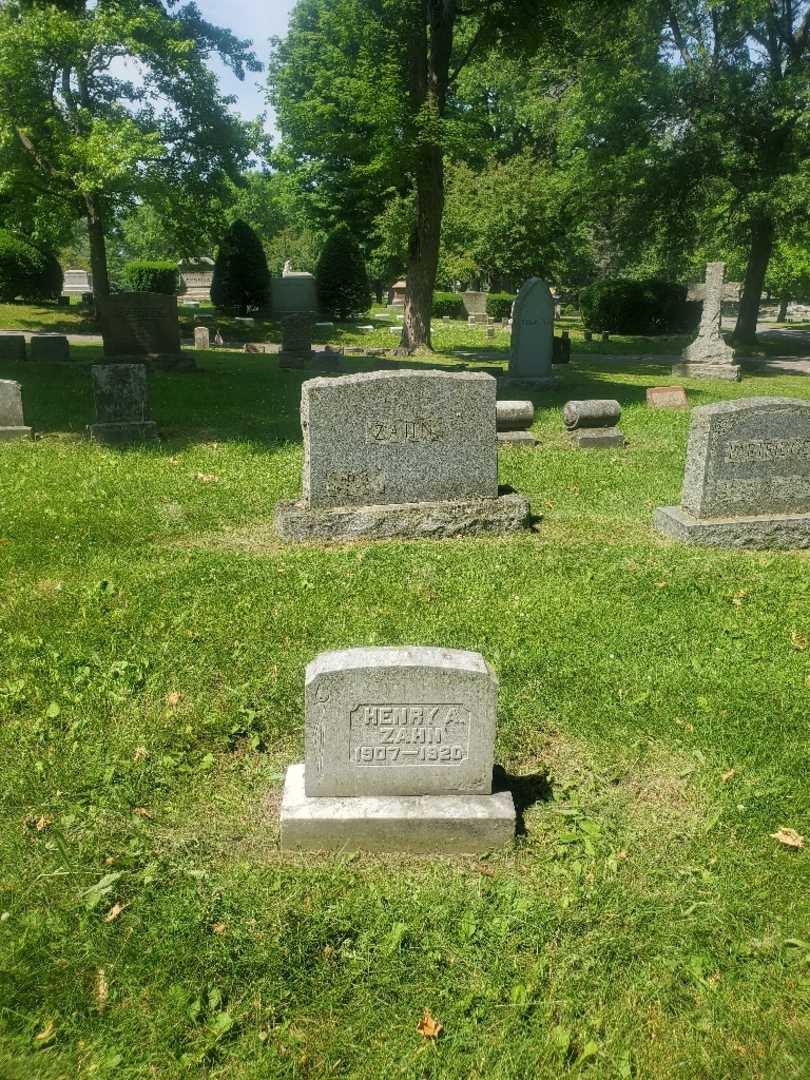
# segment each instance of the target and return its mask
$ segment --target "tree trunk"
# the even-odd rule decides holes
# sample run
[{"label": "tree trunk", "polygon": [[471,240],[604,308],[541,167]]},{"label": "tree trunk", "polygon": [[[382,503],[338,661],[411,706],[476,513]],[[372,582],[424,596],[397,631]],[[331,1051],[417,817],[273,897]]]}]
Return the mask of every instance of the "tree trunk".
[{"label": "tree trunk", "polygon": [[379,278],[374,278],[372,285],[375,298],[377,304],[381,306],[384,302],[384,284],[383,280]]},{"label": "tree trunk", "polygon": [[93,279],[93,290],[95,300],[103,299],[109,296],[109,281],[104,224],[101,202],[98,195],[85,195],[86,216],[89,239],[91,268]]},{"label": "tree trunk", "polygon": [[777,315],[777,322],[786,322],[788,313],[788,309],[791,297],[784,295],[779,298],[779,307]]},{"label": "tree trunk", "polygon": [[406,295],[401,347],[411,351],[421,348],[431,349],[431,321],[433,294],[438,264],[441,227],[444,205],[444,170],[440,127],[446,104],[457,0],[425,0],[424,13],[420,12],[411,36],[410,75],[410,99],[417,137],[415,157],[416,215],[415,228],[410,240]]},{"label": "tree trunk", "polygon": [[749,257],[734,335],[734,341],[746,344],[756,344],[756,329],[764,283],[774,243],[774,223],[770,217],[757,217],[752,221]]}]

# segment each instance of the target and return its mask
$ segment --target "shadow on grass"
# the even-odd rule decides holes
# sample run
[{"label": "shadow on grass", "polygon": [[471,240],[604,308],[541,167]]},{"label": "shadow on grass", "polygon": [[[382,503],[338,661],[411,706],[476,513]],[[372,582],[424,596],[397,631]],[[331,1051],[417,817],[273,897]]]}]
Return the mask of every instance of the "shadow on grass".
[{"label": "shadow on grass", "polygon": [[493,769],[493,793],[508,791],[512,794],[516,812],[516,836],[523,836],[527,834],[525,823],[525,812],[539,802],[550,802],[553,798],[553,790],[546,772],[520,776],[508,773],[502,766],[496,764]]}]

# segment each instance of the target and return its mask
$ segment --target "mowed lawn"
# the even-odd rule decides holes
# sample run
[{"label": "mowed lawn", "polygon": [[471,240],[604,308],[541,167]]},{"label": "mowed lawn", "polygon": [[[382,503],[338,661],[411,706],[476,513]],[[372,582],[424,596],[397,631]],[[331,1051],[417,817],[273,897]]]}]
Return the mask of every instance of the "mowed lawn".
[{"label": "mowed lawn", "polygon": [[[528,495],[542,522],[522,537],[313,547],[281,546],[270,529],[274,503],[299,491],[302,453],[297,412],[303,373],[279,371],[276,357],[209,352],[196,373],[151,375],[152,412],[166,435],[160,447],[118,450],[93,445],[81,436],[93,413],[88,365],[100,350],[76,347],[73,365],[0,365],[0,377],[22,381],[27,419],[41,436],[32,443],[0,445],[0,807],[0,1075],[11,1079],[84,1077],[621,1078],[801,1078],[810,1075],[810,848],[793,850],[770,835],[786,827],[810,837],[810,554],[690,549],[658,537],[650,528],[654,506],[678,502],[689,415],[646,409],[644,388],[673,381],[664,366],[588,358],[560,370],[562,388],[537,398],[536,452],[501,451],[501,480]],[[281,855],[276,810],[285,766],[303,758],[303,667],[322,649],[415,643],[479,650],[500,677],[497,757],[518,793],[523,834],[506,850],[471,859]],[[576,452],[563,435],[560,408],[571,397],[618,397],[629,446],[621,452]],[[691,404],[766,393],[810,398],[810,379],[747,376],[742,384],[689,383]],[[416,1031],[425,1009],[444,1027],[436,1040]],[[373,360],[346,358],[347,371],[369,369]]]}]

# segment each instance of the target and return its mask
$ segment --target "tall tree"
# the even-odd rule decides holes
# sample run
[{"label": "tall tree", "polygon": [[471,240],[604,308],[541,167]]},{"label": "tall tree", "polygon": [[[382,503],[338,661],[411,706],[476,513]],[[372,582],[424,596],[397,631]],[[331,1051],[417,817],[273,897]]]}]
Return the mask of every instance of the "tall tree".
[{"label": "tall tree", "polygon": [[109,289],[106,247],[107,232],[115,211],[137,197],[160,205],[176,201],[195,208],[197,218],[210,199],[219,197],[228,176],[236,177],[249,152],[255,132],[232,116],[206,60],[215,53],[240,77],[260,68],[248,43],[205,21],[194,2],[176,8],[170,0],[64,0],[51,4],[36,0],[9,0],[0,5],[0,140],[8,185],[27,184],[64,200],[75,216],[86,219],[96,294],[104,297]]}]

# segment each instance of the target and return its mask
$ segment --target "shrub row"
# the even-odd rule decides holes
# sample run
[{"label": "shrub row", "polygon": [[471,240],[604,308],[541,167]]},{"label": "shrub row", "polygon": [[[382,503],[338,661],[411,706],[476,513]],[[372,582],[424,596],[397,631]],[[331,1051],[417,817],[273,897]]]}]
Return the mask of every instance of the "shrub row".
[{"label": "shrub row", "polygon": [[436,318],[447,317],[454,319],[466,319],[466,311],[461,293],[435,291],[433,295],[432,315]]},{"label": "shrub row", "polygon": [[126,264],[123,271],[124,280],[128,289],[134,292],[151,292],[172,295],[177,293],[178,276],[176,265],[172,262],[137,260]]},{"label": "shrub row", "polygon": [[675,283],[660,281],[637,281],[618,279],[598,282],[580,292],[580,306],[585,326],[591,330],[633,334],[689,332],[696,327],[700,317],[701,305],[687,301],[687,287]]},{"label": "shrub row", "polygon": [[510,319],[512,307],[516,299],[516,295],[508,293],[493,293],[488,294],[487,298],[486,309],[488,315],[494,319]]},{"label": "shrub row", "polygon": [[26,300],[40,300],[57,299],[61,293],[63,282],[63,273],[57,259],[51,252],[43,251],[5,230],[0,230],[0,301],[12,301],[18,298]]}]

